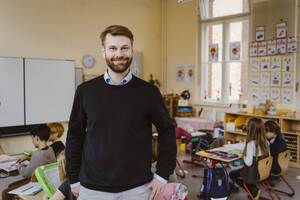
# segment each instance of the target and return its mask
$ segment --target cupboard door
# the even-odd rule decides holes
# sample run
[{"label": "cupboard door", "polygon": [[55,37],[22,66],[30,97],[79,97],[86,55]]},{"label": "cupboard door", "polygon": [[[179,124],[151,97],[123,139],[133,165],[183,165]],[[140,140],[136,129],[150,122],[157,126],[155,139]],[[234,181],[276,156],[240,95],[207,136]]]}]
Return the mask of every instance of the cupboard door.
[{"label": "cupboard door", "polygon": [[23,59],[21,58],[0,58],[0,127],[17,126],[24,125],[24,88]]},{"label": "cupboard door", "polygon": [[27,125],[52,122],[64,122],[69,120],[69,118],[73,101],[75,88],[75,65],[74,61],[56,60],[34,59],[25,59],[25,103],[26,111],[25,124]]}]

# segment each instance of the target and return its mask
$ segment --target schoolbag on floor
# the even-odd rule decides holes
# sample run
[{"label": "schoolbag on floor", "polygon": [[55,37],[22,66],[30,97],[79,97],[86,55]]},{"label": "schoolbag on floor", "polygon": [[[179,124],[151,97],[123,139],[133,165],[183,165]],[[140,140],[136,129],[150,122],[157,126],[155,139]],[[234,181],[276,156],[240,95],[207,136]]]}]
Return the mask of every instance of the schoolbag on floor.
[{"label": "schoolbag on floor", "polygon": [[201,188],[201,192],[203,193],[206,200],[210,200],[225,199],[230,195],[230,191],[229,176],[227,170],[224,168],[208,168],[210,169],[205,169],[204,172],[203,184]]}]

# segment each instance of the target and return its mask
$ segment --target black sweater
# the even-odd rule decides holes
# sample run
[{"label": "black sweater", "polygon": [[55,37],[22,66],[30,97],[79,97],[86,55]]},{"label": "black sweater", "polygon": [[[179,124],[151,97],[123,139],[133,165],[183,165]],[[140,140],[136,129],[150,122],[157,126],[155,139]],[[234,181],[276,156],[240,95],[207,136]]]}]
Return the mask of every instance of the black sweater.
[{"label": "black sweater", "polygon": [[152,123],[157,127],[159,134],[158,138],[159,146],[159,154],[157,168],[157,174],[163,178],[168,179],[175,167],[176,163],[176,143],[174,126],[166,108],[159,90],[154,86],[134,76],[130,82],[125,85],[116,86],[107,84],[102,76],[82,84],[77,88],[69,124],[66,146],[67,175],[71,184],[80,181],[80,184],[89,189],[107,192],[121,192],[144,184],[152,180],[153,176],[151,172],[152,146]]},{"label": "black sweater", "polygon": [[285,140],[282,135],[283,134],[278,134],[274,142],[270,144],[270,151],[271,155],[273,158],[273,160],[271,172],[272,175],[279,175],[281,173],[281,169],[278,163],[278,157],[279,153],[283,152],[287,150],[287,146]]}]

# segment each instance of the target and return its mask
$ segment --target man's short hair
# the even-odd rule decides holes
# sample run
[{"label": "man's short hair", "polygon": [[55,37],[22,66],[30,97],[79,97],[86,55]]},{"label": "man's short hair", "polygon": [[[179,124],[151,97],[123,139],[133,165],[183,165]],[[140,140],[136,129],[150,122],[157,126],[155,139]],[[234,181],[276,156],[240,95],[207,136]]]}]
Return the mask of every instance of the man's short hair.
[{"label": "man's short hair", "polygon": [[40,125],[32,130],[31,133],[32,136],[37,136],[39,137],[41,141],[48,141],[48,140],[50,136],[50,128],[45,124],[41,125]]},{"label": "man's short hair", "polygon": [[58,133],[56,134],[58,134],[57,137],[59,138],[63,135],[64,131],[64,128],[62,124],[61,123],[57,123],[58,122],[54,123],[50,123],[46,125],[50,128],[50,134]]},{"label": "man's short hair", "polygon": [[134,40],[132,32],[126,27],[125,26],[117,25],[112,25],[108,27],[107,27],[101,34],[100,36],[103,47],[105,42],[106,36],[108,34],[110,34],[114,36],[123,36],[128,37],[131,41],[131,43],[132,45]]}]

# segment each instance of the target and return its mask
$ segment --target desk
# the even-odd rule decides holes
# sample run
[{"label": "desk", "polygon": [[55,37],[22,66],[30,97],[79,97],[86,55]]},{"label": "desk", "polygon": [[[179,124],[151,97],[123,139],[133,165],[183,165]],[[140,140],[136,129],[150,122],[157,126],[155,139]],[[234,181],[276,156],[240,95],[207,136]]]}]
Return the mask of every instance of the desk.
[{"label": "desk", "polygon": [[42,200],[45,194],[45,193],[46,192],[42,191],[33,196],[23,195],[18,195],[19,198],[26,200]]},{"label": "desk", "polygon": [[175,119],[178,127],[184,128],[188,125],[192,127],[195,131],[200,130],[209,130],[213,131],[216,126],[220,125],[220,123],[212,120],[208,120],[194,117],[176,117]]}]

